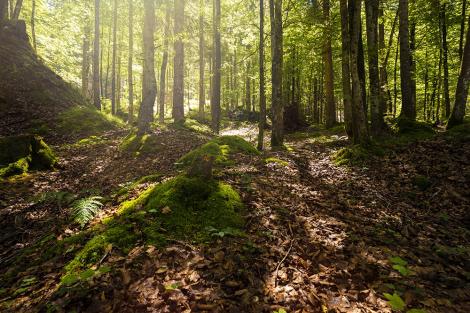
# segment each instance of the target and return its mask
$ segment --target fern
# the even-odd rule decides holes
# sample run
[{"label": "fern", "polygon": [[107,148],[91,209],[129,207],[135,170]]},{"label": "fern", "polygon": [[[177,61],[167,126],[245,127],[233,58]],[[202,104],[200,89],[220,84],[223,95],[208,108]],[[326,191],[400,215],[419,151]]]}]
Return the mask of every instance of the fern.
[{"label": "fern", "polygon": [[72,207],[72,216],[75,222],[77,222],[82,228],[95,217],[103,206],[102,202],[103,198],[98,196],[91,196],[91,197],[80,199],[73,202]]}]

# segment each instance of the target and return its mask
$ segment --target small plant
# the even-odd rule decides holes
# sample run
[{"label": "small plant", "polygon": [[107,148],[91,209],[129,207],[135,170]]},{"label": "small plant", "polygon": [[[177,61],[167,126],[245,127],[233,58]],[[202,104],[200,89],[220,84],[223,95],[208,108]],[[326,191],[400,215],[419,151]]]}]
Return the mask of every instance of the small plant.
[{"label": "small plant", "polygon": [[99,211],[103,206],[102,202],[103,198],[98,196],[92,196],[90,197],[81,199],[73,202],[72,207],[72,216],[75,222],[77,222],[82,228],[95,217]]},{"label": "small plant", "polygon": [[390,262],[393,264],[392,267],[394,269],[399,272],[402,276],[409,276],[412,272],[407,267],[407,261],[406,261],[401,258],[397,256],[395,257],[390,258]]},{"label": "small plant", "polygon": [[384,297],[388,300],[388,303],[393,310],[397,310],[402,311],[406,306],[406,305],[402,298],[396,293],[395,293],[392,295],[388,293],[384,293]]}]

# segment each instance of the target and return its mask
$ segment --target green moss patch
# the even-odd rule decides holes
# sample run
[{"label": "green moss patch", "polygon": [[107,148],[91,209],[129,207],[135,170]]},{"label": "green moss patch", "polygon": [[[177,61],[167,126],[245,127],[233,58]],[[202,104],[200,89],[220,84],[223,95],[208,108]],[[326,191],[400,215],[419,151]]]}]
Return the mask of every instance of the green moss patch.
[{"label": "green moss patch", "polygon": [[138,244],[145,244],[163,245],[168,237],[197,242],[204,242],[210,240],[214,229],[240,229],[243,225],[243,220],[240,214],[243,207],[241,200],[237,192],[228,185],[214,180],[209,181],[199,178],[191,178],[184,176],[179,176],[144,191],[139,198],[123,203],[117,217],[107,220],[100,231],[78,252],[73,260],[65,267],[66,273],[65,277],[72,274],[76,275],[99,262],[103,255],[113,247],[119,249],[125,253]]},{"label": "green moss patch", "polygon": [[287,166],[290,164],[287,161],[279,159],[280,158],[271,157],[264,160],[265,164],[276,164],[282,166]]},{"label": "green moss patch", "polygon": [[96,135],[105,131],[116,129],[124,125],[122,121],[118,118],[99,111],[92,107],[84,106],[76,106],[59,114],[57,126],[59,131],[67,134],[72,133]]},{"label": "green moss patch", "polygon": [[253,146],[242,138],[237,136],[222,136],[214,139],[194,150],[193,150],[178,160],[178,164],[185,166],[191,165],[196,160],[204,156],[210,156],[214,157],[214,164],[220,166],[229,165],[231,164],[230,155],[236,153],[243,153],[253,155],[260,155],[259,151]]},{"label": "green moss patch", "polygon": [[43,141],[41,137],[29,135],[23,135],[21,136],[16,136],[0,138],[0,177],[4,178],[25,173],[29,170],[39,170],[52,169],[57,162],[57,159],[49,146]]},{"label": "green moss patch", "polygon": [[157,135],[153,134],[149,134],[139,135],[135,132],[131,132],[128,136],[126,136],[120,146],[121,150],[125,152],[132,153],[136,155],[141,155],[157,153],[161,151],[162,147],[159,143],[159,139]]},{"label": "green moss patch", "polygon": [[180,123],[174,123],[170,125],[169,126],[174,129],[180,129],[187,130],[198,133],[206,135],[208,135],[212,134],[212,132],[211,128],[207,125],[202,123],[195,119],[187,118],[184,122]]},{"label": "green moss patch", "polygon": [[335,164],[339,166],[346,165],[358,165],[371,158],[375,156],[384,156],[385,152],[382,148],[376,145],[372,144],[367,146],[361,145],[355,145],[343,148],[338,151],[334,154],[333,154],[332,158]]}]

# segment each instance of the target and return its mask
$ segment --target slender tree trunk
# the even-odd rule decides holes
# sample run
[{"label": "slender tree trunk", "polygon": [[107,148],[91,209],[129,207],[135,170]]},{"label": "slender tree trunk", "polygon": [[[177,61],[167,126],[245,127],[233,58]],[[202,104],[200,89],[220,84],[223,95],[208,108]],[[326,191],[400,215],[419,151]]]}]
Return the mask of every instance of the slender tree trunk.
[{"label": "slender tree trunk", "polygon": [[260,26],[259,35],[259,78],[260,76],[259,85],[259,103],[260,109],[259,124],[258,143],[257,148],[261,151],[264,147],[264,131],[266,124],[266,105],[265,82],[265,58],[264,51],[265,47],[264,40],[264,0],[259,0],[259,9],[260,21],[259,28]]},{"label": "slender tree trunk", "polygon": [[351,83],[350,60],[350,41],[349,18],[349,14],[347,0],[341,0],[340,3],[341,23],[342,39],[342,80],[343,98],[345,118],[345,127],[347,134],[351,139],[353,135],[352,126],[353,119],[352,114],[352,96]]},{"label": "slender tree trunk", "polygon": [[128,114],[128,118],[129,124],[133,124],[134,114],[134,94],[133,71],[133,60],[134,46],[133,15],[134,13],[133,0],[129,0],[128,2],[129,8],[128,27],[129,46],[128,61],[128,103],[129,109]]},{"label": "slender tree trunk", "polygon": [[415,21],[413,21],[410,28],[410,53],[411,75],[411,88],[412,102],[414,106],[414,113],[416,119],[417,88],[416,81],[416,63],[415,59],[416,41],[416,25]]},{"label": "slender tree trunk", "polygon": [[122,62],[121,53],[121,49],[119,46],[117,56],[117,65],[116,84],[116,114],[120,113],[121,111],[121,89],[122,83],[121,68]]},{"label": "slender tree trunk", "polygon": [[273,120],[271,142],[272,147],[280,147],[283,145],[284,137],[284,120],[283,118],[284,112],[282,100],[283,100],[282,84],[283,62],[283,34],[282,11],[282,0],[270,0],[271,33],[272,61],[272,122]]},{"label": "slender tree trunk", "polygon": [[9,3],[8,0],[0,0],[0,24],[8,20],[8,7]]},{"label": "slender tree trunk", "polygon": [[426,48],[425,68],[424,83],[425,83],[424,88],[424,93],[423,112],[423,118],[426,122],[428,120],[427,115],[428,96],[429,82],[429,73],[428,54],[428,49]]},{"label": "slender tree trunk", "polygon": [[365,115],[366,120],[367,122],[368,116],[368,107],[367,94],[366,75],[365,62],[364,45],[362,33],[363,33],[363,26],[361,21],[359,32],[358,35],[359,36],[358,47],[358,73],[360,81],[361,87],[361,93],[362,101],[364,108],[363,110]]},{"label": "slender tree trunk", "polygon": [[463,123],[465,115],[467,98],[468,98],[468,91],[470,79],[470,17],[466,37],[465,46],[463,51],[463,55],[460,72],[457,85],[455,97],[454,106],[450,117],[446,128],[452,128],[452,127]]},{"label": "slender tree trunk", "polygon": [[[105,92],[105,97],[109,98],[110,97],[109,86],[109,72],[111,60],[110,54],[112,49],[111,49],[112,29],[112,25],[110,25],[109,28],[108,40],[107,49],[107,63],[106,67],[105,84],[105,89],[104,94]],[[112,23],[112,18],[111,21]]]},{"label": "slender tree trunk", "polygon": [[220,129],[221,107],[220,103],[221,99],[221,37],[220,33],[221,21],[221,0],[214,0],[214,20],[213,24],[214,44],[214,64],[213,68],[214,72],[213,78],[212,101],[211,100],[212,129],[214,133],[218,134]]},{"label": "slender tree trunk", "polygon": [[204,35],[204,1],[200,0],[199,17],[199,118],[204,120],[205,101],[206,103],[205,94],[205,57],[204,53],[205,53],[204,49],[205,44]]},{"label": "slender tree trunk", "polygon": [[82,83],[82,94],[86,97],[88,97],[89,74],[90,66],[89,58],[90,44],[90,26],[88,21],[86,21],[86,24],[84,28],[83,43],[82,48]]},{"label": "slender tree trunk", "polygon": [[443,56],[442,45],[439,51],[440,52],[439,57],[438,75],[437,78],[437,102],[435,114],[436,114],[435,121],[438,125],[439,124],[441,119],[441,98],[442,78],[442,72]]},{"label": "slender tree trunk", "polygon": [[245,110],[248,112],[250,112],[251,108],[251,97],[250,70],[250,61],[248,60],[246,65],[245,76]]},{"label": "slender tree trunk", "polygon": [[100,25],[100,0],[95,0],[95,9],[94,7],[95,12],[94,33],[94,43],[93,66],[93,102],[95,107],[99,110],[101,110],[100,85]]},{"label": "slender tree trunk", "polygon": [[17,0],[16,3],[15,8],[13,12],[12,18],[10,19],[14,20],[18,20],[21,12],[23,1],[24,0]]},{"label": "slender tree trunk", "polygon": [[160,75],[160,83],[158,105],[159,103],[159,122],[164,124],[165,114],[165,110],[166,78],[166,74],[168,62],[168,49],[169,43],[170,21],[170,4],[166,3],[165,31],[164,37],[163,52],[162,62],[161,66]]},{"label": "slender tree trunk", "polygon": [[156,84],[154,64],[154,56],[155,52],[154,43],[155,15],[155,5],[154,0],[144,0],[144,16],[143,39],[143,48],[144,52],[142,89],[142,101],[139,112],[138,123],[138,132],[140,136],[150,131],[150,124],[153,120],[153,108],[155,103],[156,93]]},{"label": "slender tree trunk", "polygon": [[392,46],[398,19],[398,10],[396,12],[389,38],[388,42],[388,46],[385,46],[385,25],[383,7],[383,2],[381,2],[379,14],[379,48],[383,57],[381,62],[379,66],[380,66],[381,101],[382,112],[393,112],[391,93],[388,83],[388,73],[387,68]]},{"label": "slender tree trunk", "polygon": [[330,14],[330,4],[329,0],[323,0],[323,15],[325,27],[323,47],[323,57],[325,65],[325,94],[326,98],[325,123],[327,128],[333,127],[336,123],[336,106],[334,96],[334,77],[333,62],[331,42],[332,31],[331,27]]},{"label": "slender tree trunk", "polygon": [[460,31],[459,50],[459,60],[462,60],[463,55],[464,41],[465,32],[466,12],[467,0],[462,0],[462,4],[461,23]]},{"label": "slender tree trunk", "polygon": [[443,85],[444,100],[445,108],[445,116],[447,119],[450,115],[451,106],[450,102],[449,81],[448,53],[447,33],[447,29],[446,4],[442,3],[440,9],[441,30],[442,38],[441,42],[443,54],[443,66],[444,70]]},{"label": "slender tree trunk", "polygon": [[116,71],[117,49],[117,0],[113,0],[113,37],[112,60],[112,66],[111,91],[111,99],[112,109],[111,111],[113,115],[117,113],[116,104]]},{"label": "slender tree trunk", "polygon": [[408,0],[399,0],[400,33],[399,37],[400,39],[400,69],[402,100],[402,108],[400,117],[414,121],[416,117],[415,103],[413,102],[412,87],[411,58],[409,35],[408,6]]},{"label": "slender tree trunk", "polygon": [[175,0],[174,17],[174,33],[175,39],[174,48],[175,52],[174,61],[174,73],[173,96],[173,117],[176,124],[184,121],[184,46],[183,42],[184,20],[184,0]]},{"label": "slender tree trunk", "polygon": [[31,21],[31,32],[33,47],[34,51],[37,52],[37,47],[36,36],[35,25],[36,7],[36,0],[32,0]]},{"label": "slender tree trunk", "polygon": [[374,135],[378,135],[382,130],[384,126],[383,112],[382,107],[380,104],[380,86],[379,63],[379,52],[378,29],[379,5],[379,0],[366,0],[365,3],[366,9],[366,13],[368,48],[369,77],[370,91],[371,124],[371,130]]},{"label": "slender tree trunk", "polygon": [[362,0],[355,0],[350,2],[351,6],[350,8],[351,28],[351,56],[350,60],[352,79],[352,104],[354,143],[359,144],[365,144],[369,142],[369,136],[366,116],[364,112],[364,109],[362,93],[362,87],[360,81],[358,64],[359,46],[359,41],[361,25],[361,12]]},{"label": "slender tree trunk", "polygon": [[394,91],[393,110],[393,115],[394,119],[396,117],[397,105],[398,90],[397,85],[397,72],[398,66],[399,48],[399,44],[397,44],[395,56],[394,69]]}]

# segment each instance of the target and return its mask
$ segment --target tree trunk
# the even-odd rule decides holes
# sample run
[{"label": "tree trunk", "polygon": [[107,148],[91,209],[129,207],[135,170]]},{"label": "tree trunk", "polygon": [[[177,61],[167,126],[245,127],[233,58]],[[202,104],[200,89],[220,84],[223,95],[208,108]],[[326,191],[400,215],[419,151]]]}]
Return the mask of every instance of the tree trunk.
[{"label": "tree trunk", "polygon": [[212,120],[212,130],[217,134],[219,133],[220,123],[220,113],[221,109],[220,105],[221,89],[221,37],[220,33],[221,21],[221,0],[214,0],[214,23],[213,21],[214,47],[213,83],[212,92],[211,110]]},{"label": "tree trunk", "polygon": [[352,106],[354,143],[359,144],[365,144],[369,142],[369,136],[366,117],[364,110],[362,91],[362,87],[360,81],[358,64],[359,46],[359,41],[361,25],[361,0],[350,1],[351,7],[350,6],[351,29],[351,56],[350,60],[352,79]]},{"label": "tree trunk", "polygon": [[138,130],[139,136],[149,132],[151,123],[153,119],[153,108],[155,103],[156,93],[156,84],[154,64],[154,55],[155,51],[154,44],[155,14],[155,7],[154,0],[144,0],[144,16],[143,39],[143,53],[144,57],[143,64],[142,98],[142,102],[140,107],[138,121]]},{"label": "tree trunk", "polygon": [[400,31],[399,37],[400,41],[400,70],[402,101],[402,108],[400,117],[414,121],[416,117],[415,103],[413,102],[412,87],[411,58],[409,35],[408,6],[408,0],[399,0],[399,13],[400,21],[399,25]]},{"label": "tree trunk", "polygon": [[18,20],[21,12],[23,1],[24,0],[17,0],[16,3],[13,13],[12,18],[10,19],[14,20]]},{"label": "tree trunk", "polygon": [[[36,1],[34,0],[32,0],[31,20],[31,32],[33,48],[36,53],[37,51],[37,46],[36,37],[35,24],[36,6]],[[88,36],[88,33],[87,34]]]},{"label": "tree trunk", "polygon": [[265,63],[264,48],[264,0],[259,0],[260,27],[259,34],[259,75],[260,79],[259,84],[259,93],[260,91],[259,102],[260,110],[259,123],[258,144],[257,146],[260,151],[264,149],[264,131],[266,124],[266,105],[265,82],[265,68],[264,61]]},{"label": "tree trunk", "polygon": [[385,25],[383,7],[383,2],[381,2],[379,13],[379,48],[383,57],[381,63],[379,64],[380,68],[380,77],[381,95],[380,100],[381,102],[382,112],[393,112],[391,93],[388,83],[388,73],[387,68],[388,62],[390,55],[397,22],[398,20],[398,10],[397,10],[392,26],[388,42],[388,46],[385,46]]},{"label": "tree trunk", "polygon": [[0,24],[8,20],[8,0],[0,0]]},{"label": "tree trunk", "polygon": [[117,49],[117,0],[113,0],[113,38],[112,63],[111,94],[112,114],[115,115],[117,111],[116,106],[116,71]]},{"label": "tree trunk", "polygon": [[93,65],[93,102],[95,107],[99,110],[101,110],[100,85],[100,0],[95,0],[95,9],[94,7],[95,12],[94,35],[94,44]]},{"label": "tree trunk", "polygon": [[466,37],[465,46],[463,52],[463,56],[455,97],[454,106],[450,117],[446,128],[452,128],[452,127],[463,123],[465,115],[466,105],[467,100],[468,96],[468,91],[470,79],[470,17]]},{"label": "tree trunk", "polygon": [[183,42],[184,20],[184,0],[175,0],[174,5],[175,5],[174,12],[174,35],[175,39],[174,48],[175,52],[174,61],[174,73],[173,96],[173,117],[176,124],[184,121],[184,46]]},{"label": "tree trunk", "polygon": [[206,103],[205,94],[205,61],[204,56],[205,58],[204,52],[205,54],[204,48],[205,44],[204,35],[204,1],[200,0],[199,17],[199,118],[204,120],[205,101]]},{"label": "tree trunk", "polygon": [[245,80],[245,110],[248,112],[250,112],[251,108],[251,95],[250,68],[250,61],[248,60],[246,65]]},{"label": "tree trunk", "polygon": [[284,140],[284,124],[283,117],[284,113],[282,100],[283,100],[282,84],[283,52],[283,34],[282,11],[282,0],[270,0],[271,33],[272,61],[272,72],[271,70],[272,78],[272,125],[272,130],[271,143],[272,147],[282,147]]},{"label": "tree trunk", "polygon": [[443,84],[444,101],[445,107],[445,116],[447,119],[450,115],[451,106],[450,102],[449,83],[449,78],[448,55],[447,31],[446,3],[442,3],[440,9],[440,15],[442,40],[441,40],[443,55],[443,67],[444,71]]},{"label": "tree trunk", "polygon": [[90,44],[90,26],[88,21],[86,21],[86,24],[84,28],[83,43],[82,48],[82,78],[81,76],[82,84],[82,94],[86,97],[88,97],[89,74],[90,66],[89,58]]},{"label": "tree trunk", "polygon": [[371,123],[371,130],[374,135],[378,135],[382,130],[384,126],[383,112],[382,107],[380,104],[380,86],[379,63],[378,27],[379,7],[379,0],[365,0],[366,11],[366,15],[368,50],[369,76],[370,92]]},{"label": "tree trunk", "polygon": [[365,62],[364,45],[362,33],[363,33],[363,29],[362,20],[361,22],[358,34],[359,38],[358,39],[358,73],[360,81],[361,87],[361,92],[362,102],[364,107],[363,111],[365,115],[366,120],[367,122],[368,116],[368,107],[367,94],[366,75]]},{"label": "tree trunk", "polygon": [[393,110],[393,118],[397,117],[396,116],[397,104],[398,91],[397,86],[397,70],[398,66],[399,48],[399,44],[397,44],[395,55],[394,70],[394,91]]},{"label": "tree trunk", "polygon": [[342,39],[342,80],[343,98],[345,118],[345,129],[349,137],[352,138],[353,134],[352,129],[352,124],[353,120],[352,113],[352,98],[351,83],[350,60],[350,42],[349,19],[349,14],[347,0],[341,0],[340,3],[341,23]]},{"label": "tree trunk", "polygon": [[332,31],[331,27],[330,14],[330,4],[329,0],[323,0],[323,15],[325,27],[323,47],[323,57],[325,65],[325,87],[324,85],[326,98],[325,123],[327,128],[333,127],[336,123],[336,106],[334,96],[334,75],[333,62],[331,42]]},{"label": "tree trunk", "polygon": [[128,26],[129,38],[128,73],[128,99],[129,105],[128,118],[129,124],[132,124],[134,117],[134,96],[133,75],[133,56],[134,42],[133,38],[134,34],[133,27],[134,27],[133,22],[134,7],[133,6],[133,0],[129,0],[129,21]]},{"label": "tree trunk", "polygon": [[162,62],[161,66],[160,75],[160,83],[158,104],[159,106],[159,122],[164,124],[165,114],[165,110],[166,78],[166,74],[168,62],[168,49],[169,43],[170,21],[170,4],[166,3],[165,29],[164,37],[163,52]]},{"label": "tree trunk", "polygon": [[428,96],[429,82],[429,74],[428,55],[428,49],[426,48],[425,66],[424,85],[424,93],[423,112],[423,118],[426,122],[428,120],[427,115]]},{"label": "tree trunk", "polygon": [[466,12],[467,0],[462,0],[462,4],[461,23],[460,31],[459,50],[459,60],[461,61],[463,56],[464,40],[465,32]]}]

